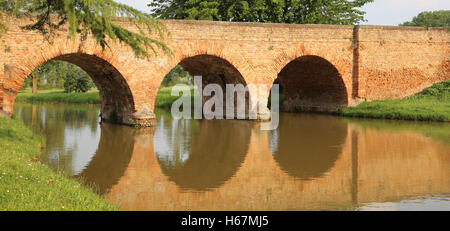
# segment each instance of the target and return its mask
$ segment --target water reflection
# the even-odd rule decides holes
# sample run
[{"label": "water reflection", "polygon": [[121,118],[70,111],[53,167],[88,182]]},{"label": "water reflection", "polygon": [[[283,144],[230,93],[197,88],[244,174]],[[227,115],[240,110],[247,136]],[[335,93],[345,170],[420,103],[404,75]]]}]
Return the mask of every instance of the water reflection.
[{"label": "water reflection", "polygon": [[303,114],[295,114],[285,113],[280,120],[279,129],[269,132],[270,147],[275,160],[277,161],[281,169],[290,175],[305,180],[321,177],[325,173],[332,167],[342,152],[342,148],[347,137],[347,124],[343,122],[336,117],[323,115]]},{"label": "water reflection", "polygon": [[86,184],[93,186],[100,194],[104,194],[106,192],[114,185],[115,185],[122,176],[127,168],[132,156],[135,140],[134,138],[138,130],[132,128],[127,126],[111,125],[113,124],[101,123],[101,134],[100,141],[98,145],[98,149],[89,164],[77,177],[82,178]]},{"label": "water reflection", "polygon": [[421,208],[450,210],[448,202],[450,195],[450,124],[396,121],[346,119],[329,116],[313,115],[280,114],[280,128],[273,132],[261,131],[257,123],[246,121],[223,121],[172,120],[166,112],[156,111],[159,121],[156,128],[145,130],[136,130],[129,127],[98,123],[99,107],[15,104],[15,116],[20,118],[35,131],[43,133],[47,138],[47,145],[41,159],[53,168],[84,179],[89,185],[93,185],[112,203],[125,210],[349,210],[418,208],[407,203],[423,203]]},{"label": "water reflection", "polygon": [[14,116],[20,119],[37,134],[43,134],[46,138],[46,143],[44,152],[41,156],[41,160],[46,163],[55,170],[63,172],[69,175],[74,175],[80,173],[89,162],[97,148],[100,137],[99,130],[99,109],[97,106],[65,105],[34,104],[22,103],[16,103],[14,106]]},{"label": "water reflection", "polygon": [[162,111],[158,113],[159,117],[154,137],[154,151],[163,172],[166,175],[182,189],[205,190],[218,187],[233,176],[239,168],[244,159],[247,152],[249,143],[251,126],[248,122],[238,121],[214,120],[173,120],[170,115]]}]

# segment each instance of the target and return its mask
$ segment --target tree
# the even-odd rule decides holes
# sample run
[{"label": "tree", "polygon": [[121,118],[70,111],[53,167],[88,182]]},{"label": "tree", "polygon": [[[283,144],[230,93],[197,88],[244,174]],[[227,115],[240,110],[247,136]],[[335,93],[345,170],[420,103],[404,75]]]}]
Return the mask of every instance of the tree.
[{"label": "tree", "polygon": [[[45,68],[42,68],[46,71],[40,74],[44,74],[47,81],[50,85],[51,87],[62,88],[63,88],[65,79],[66,73],[71,72],[75,72],[79,67],[68,62],[55,60],[51,60],[41,65]],[[89,75],[83,71],[81,75]]]},{"label": "tree", "polygon": [[172,86],[178,84],[191,84],[191,78],[188,72],[184,70],[183,66],[177,65],[166,75],[161,84],[162,87]]},{"label": "tree", "polygon": [[[132,48],[136,56],[146,58],[150,57],[149,50],[156,54],[158,49],[160,49],[167,53],[171,53],[170,49],[162,42],[168,32],[162,23],[154,19],[151,15],[143,13],[133,8],[123,4],[120,4],[112,0],[8,0],[0,0],[0,17],[5,13],[18,17],[25,15],[36,14],[36,21],[24,28],[39,31],[49,39],[58,30],[68,25],[68,33],[74,40],[79,33],[81,38],[85,40],[88,35],[92,35],[96,40],[104,49],[108,47],[108,37],[113,41],[119,40]],[[113,20],[119,17],[128,21],[137,28],[137,32],[126,29],[113,22]],[[0,21],[0,32],[6,30],[8,26]],[[148,37],[149,34],[156,35],[156,38]]]},{"label": "tree", "polygon": [[404,23],[400,24],[400,26],[411,26],[432,27],[450,27],[450,10],[442,10],[438,11],[427,11],[419,13],[419,14],[412,19],[412,21],[408,21]]},{"label": "tree", "polygon": [[288,23],[303,24],[339,24],[343,25],[356,24],[364,20],[364,16],[365,12],[358,9],[368,3],[374,0],[356,0],[352,1],[344,0],[225,0],[221,1],[215,0],[152,0],[149,5],[152,9],[152,14],[156,17],[166,19],[187,19],[204,20],[227,21],[252,22]]},{"label": "tree", "polygon": [[64,88],[66,92],[84,92],[89,90],[94,85],[89,75],[83,70],[79,67],[75,65],[68,62],[56,60],[51,60],[41,65],[33,71],[25,81],[24,88],[30,85],[30,81],[33,90],[31,91],[36,94],[39,86],[39,89],[60,88]]},{"label": "tree", "polygon": [[83,92],[87,92],[92,86],[93,85],[91,81],[89,76],[85,75],[82,75],[79,71],[75,71],[73,72],[68,72],[65,78],[64,87],[64,91],[65,93],[78,92],[76,93]]},{"label": "tree", "polygon": [[37,88],[38,80],[38,76],[35,74],[31,74],[32,80],[32,92],[33,94],[37,94],[38,93]]}]

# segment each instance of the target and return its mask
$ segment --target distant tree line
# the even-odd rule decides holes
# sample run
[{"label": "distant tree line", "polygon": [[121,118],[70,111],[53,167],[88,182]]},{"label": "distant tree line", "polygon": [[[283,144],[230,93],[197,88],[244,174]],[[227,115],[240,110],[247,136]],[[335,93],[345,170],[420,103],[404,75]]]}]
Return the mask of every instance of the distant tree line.
[{"label": "distant tree line", "polygon": [[413,18],[412,21],[408,21],[401,24],[399,25],[402,26],[410,26],[431,27],[450,27],[450,10],[441,10],[439,11],[426,11],[422,12]]},{"label": "distant tree line", "polygon": [[68,93],[75,92],[86,92],[95,86],[90,77],[87,73],[77,66],[67,62],[63,61],[54,60],[50,60],[37,68],[33,71],[25,81],[23,88],[31,87],[33,93],[37,93],[38,89],[64,88],[64,92]]}]

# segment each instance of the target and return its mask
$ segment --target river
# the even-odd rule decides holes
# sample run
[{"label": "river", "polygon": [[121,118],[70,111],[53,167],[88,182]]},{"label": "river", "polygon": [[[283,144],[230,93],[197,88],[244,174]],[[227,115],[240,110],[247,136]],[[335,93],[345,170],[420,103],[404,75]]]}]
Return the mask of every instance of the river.
[{"label": "river", "polygon": [[326,115],[281,113],[279,128],[272,131],[261,131],[258,122],[235,120],[174,120],[166,110],[156,110],[158,124],[155,128],[139,129],[99,122],[100,107],[96,106],[14,103],[14,116],[20,119],[36,133],[46,136],[46,145],[40,160],[55,170],[82,179],[110,202],[117,205],[123,210],[450,210],[450,123],[444,123],[352,119]]}]

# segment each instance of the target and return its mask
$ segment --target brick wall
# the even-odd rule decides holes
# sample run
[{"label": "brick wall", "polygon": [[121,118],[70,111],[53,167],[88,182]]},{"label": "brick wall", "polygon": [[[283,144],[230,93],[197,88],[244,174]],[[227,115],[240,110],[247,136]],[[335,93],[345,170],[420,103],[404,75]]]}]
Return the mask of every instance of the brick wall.
[{"label": "brick wall", "polygon": [[450,79],[450,33],[442,29],[405,28],[401,27],[371,26],[362,26],[359,33],[360,39],[359,43],[360,63],[360,71],[359,75],[360,87],[360,95],[368,100],[384,99],[389,98],[401,98],[416,93],[433,84],[441,81]]}]

